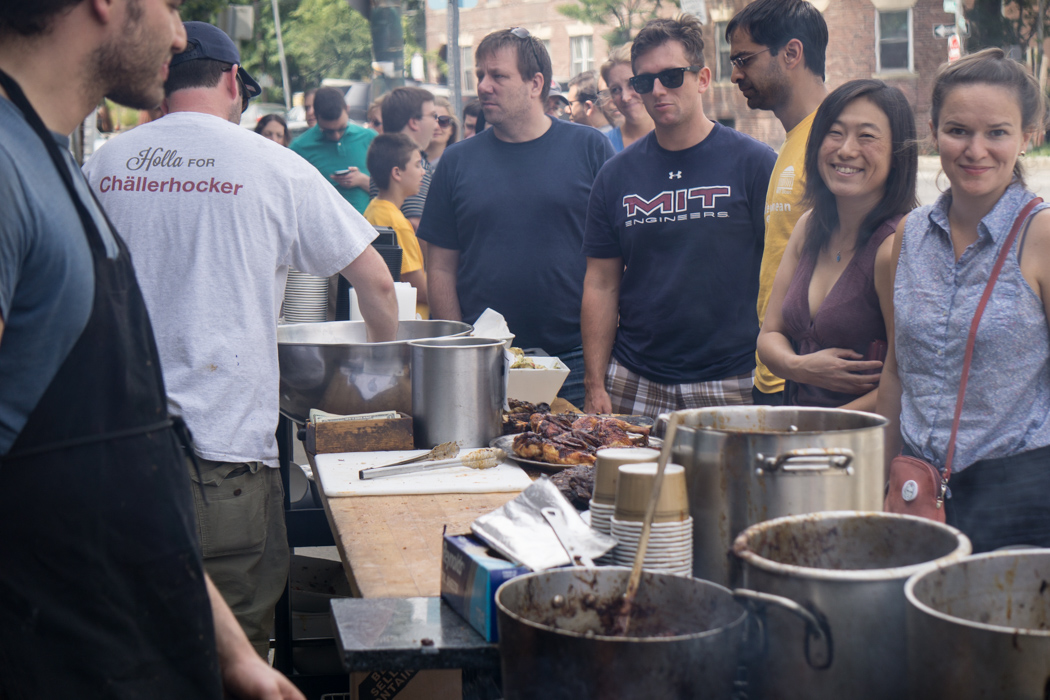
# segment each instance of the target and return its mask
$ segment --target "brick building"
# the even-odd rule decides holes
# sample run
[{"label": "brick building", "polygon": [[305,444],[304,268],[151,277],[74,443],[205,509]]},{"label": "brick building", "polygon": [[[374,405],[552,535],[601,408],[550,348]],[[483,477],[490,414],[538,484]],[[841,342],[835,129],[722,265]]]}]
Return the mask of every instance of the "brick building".
[{"label": "brick building", "polygon": [[[928,135],[929,103],[933,77],[939,65],[947,60],[947,40],[934,37],[934,26],[954,23],[954,15],[943,12],[943,0],[817,0],[813,3],[822,11],[829,27],[830,38],[827,55],[827,82],[830,89],[852,79],[876,77],[900,88],[914,107],[919,138]],[[554,79],[563,82],[582,70],[598,69],[610,50],[602,36],[609,27],[582,24],[559,13],[556,8],[563,0],[477,0],[477,6],[460,10],[460,42],[465,92],[476,90],[473,68],[473,48],[489,31],[522,25],[543,41],[551,55]],[[783,142],[784,130],[770,112],[749,110],[735,85],[730,82],[729,45],[723,38],[725,25],[748,0],[706,0],[708,19],[705,28],[705,58],[715,81],[705,97],[705,112],[712,117],[777,147]],[[446,11],[427,8],[427,51],[440,50],[447,42]]]}]

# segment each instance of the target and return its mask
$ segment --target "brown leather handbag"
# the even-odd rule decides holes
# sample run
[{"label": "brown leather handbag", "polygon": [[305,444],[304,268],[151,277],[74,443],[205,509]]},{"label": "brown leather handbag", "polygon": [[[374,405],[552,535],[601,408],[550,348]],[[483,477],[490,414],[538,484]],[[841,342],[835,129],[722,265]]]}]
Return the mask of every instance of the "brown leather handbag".
[{"label": "brown leather handbag", "polygon": [[915,457],[898,455],[891,461],[887,490],[884,502],[884,512],[912,515],[944,523],[945,517],[944,502],[951,473],[956,441],[978,326],[1000,272],[1021,228],[1035,207],[1044,201],[1040,198],[1034,198],[1021,211],[1001,249],[976,310],[969,332],[958,394],[943,472],[939,472],[932,464]]}]

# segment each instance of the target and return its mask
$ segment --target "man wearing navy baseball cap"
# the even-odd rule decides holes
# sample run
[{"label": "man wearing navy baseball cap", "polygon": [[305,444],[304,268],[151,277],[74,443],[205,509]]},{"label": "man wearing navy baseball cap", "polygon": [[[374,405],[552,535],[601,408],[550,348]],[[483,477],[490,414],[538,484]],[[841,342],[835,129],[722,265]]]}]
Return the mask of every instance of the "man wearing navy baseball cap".
[{"label": "man wearing navy baseball cap", "polygon": [[260,87],[242,67],[236,44],[220,30],[203,22],[186,22],[187,50],[174,56],[165,85],[164,116],[108,141],[85,166],[85,173],[131,250],[156,336],[171,412],[183,418],[192,432],[198,469],[190,468],[205,567],[261,656],[267,655],[275,605],[286,585],[289,560],[275,433],[279,414],[276,327],[289,267],[322,277],[343,273],[358,293],[370,341],[388,341],[396,337],[397,307],[391,276],[381,256],[370,244],[377,233],[314,167],[290,150],[239,126],[240,114]]}]

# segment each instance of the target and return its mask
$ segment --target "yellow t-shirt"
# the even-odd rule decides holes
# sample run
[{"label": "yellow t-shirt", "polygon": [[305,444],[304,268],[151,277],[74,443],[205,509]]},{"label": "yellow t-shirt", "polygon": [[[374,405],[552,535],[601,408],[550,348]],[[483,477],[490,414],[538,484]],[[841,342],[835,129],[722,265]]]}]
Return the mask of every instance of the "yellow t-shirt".
[{"label": "yellow t-shirt", "polygon": [[[393,228],[403,252],[401,271],[402,275],[422,269],[424,265],[421,251],[417,237],[411,224],[396,205],[386,200],[375,198],[369,204],[365,210],[363,215],[368,222],[374,226],[381,226]],[[429,309],[427,304],[417,304],[416,311],[424,319],[429,319]]]},{"label": "yellow t-shirt", "polygon": [[[764,319],[775,276],[793,229],[804,211],[801,202],[804,192],[804,170],[805,150],[815,115],[814,111],[793,128],[788,134],[774,167],[767,191],[765,210],[765,232],[764,249],[760,272],[760,284],[757,308],[760,325]],[[755,386],[764,393],[774,393],[784,390],[784,380],[775,376],[758,360],[756,352],[756,365]]]}]

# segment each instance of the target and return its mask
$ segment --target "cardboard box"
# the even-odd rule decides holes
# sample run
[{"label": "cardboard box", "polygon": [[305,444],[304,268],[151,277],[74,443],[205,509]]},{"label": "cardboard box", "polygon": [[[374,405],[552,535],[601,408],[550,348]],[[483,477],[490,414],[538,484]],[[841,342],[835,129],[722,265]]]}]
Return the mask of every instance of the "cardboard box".
[{"label": "cardboard box", "polygon": [[462,671],[458,669],[451,670],[422,670],[357,672],[350,674],[351,692],[350,697],[355,700],[462,700]]},{"label": "cardboard box", "polygon": [[495,592],[503,582],[531,571],[526,567],[514,564],[498,556],[480,540],[472,535],[446,535],[443,543],[441,589],[442,598],[489,642],[496,642],[498,637]]},{"label": "cardboard box", "polygon": [[570,371],[557,357],[528,357],[543,369],[510,369],[508,373],[507,397],[536,404],[541,403],[552,403]]}]

